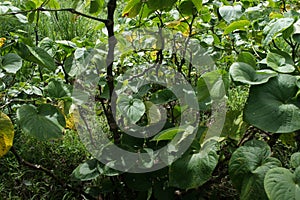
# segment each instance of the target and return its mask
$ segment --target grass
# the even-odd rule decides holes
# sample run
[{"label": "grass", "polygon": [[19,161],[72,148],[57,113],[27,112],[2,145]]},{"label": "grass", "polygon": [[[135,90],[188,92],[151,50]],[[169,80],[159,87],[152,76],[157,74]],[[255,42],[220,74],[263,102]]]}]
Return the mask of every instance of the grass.
[{"label": "grass", "polygon": [[[67,131],[63,140],[48,142],[41,142],[20,132],[16,134],[14,146],[21,156],[26,160],[32,163],[41,165],[51,170],[59,177],[69,183],[70,179],[70,175],[75,168],[86,159],[90,156],[81,142],[77,133],[71,131]],[[22,165],[20,166],[13,154],[10,152],[0,159],[0,171],[2,175],[0,178],[0,191],[1,195],[0,200],[5,199],[80,199],[80,195],[65,189],[52,178],[48,176],[43,172],[31,169]],[[75,185],[77,183],[70,183]]]}]

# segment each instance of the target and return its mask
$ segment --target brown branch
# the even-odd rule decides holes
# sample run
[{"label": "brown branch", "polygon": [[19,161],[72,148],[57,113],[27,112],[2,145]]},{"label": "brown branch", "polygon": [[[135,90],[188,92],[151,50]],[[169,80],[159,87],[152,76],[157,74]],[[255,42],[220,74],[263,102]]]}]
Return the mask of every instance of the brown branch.
[{"label": "brown branch", "polygon": [[108,34],[108,45],[109,47],[107,56],[106,61],[107,71],[107,75],[106,80],[107,78],[107,84],[109,88],[110,98],[107,104],[106,112],[106,116],[110,129],[110,131],[113,133],[114,141],[117,145],[120,141],[120,137],[118,127],[113,115],[111,107],[111,101],[114,91],[114,81],[113,68],[113,64],[115,56],[114,54],[115,48],[117,41],[114,34],[114,15],[116,8],[116,0],[110,0],[107,5],[107,17],[106,21],[110,23],[105,23]]},{"label": "brown branch", "polygon": [[20,14],[26,14],[31,12],[38,11],[59,12],[68,12],[85,17],[86,18],[93,19],[93,20],[101,22],[107,24],[112,24],[112,21],[104,19],[99,18],[85,14],[75,10],[76,9],[71,8],[55,9],[49,9],[41,7],[38,8],[29,10],[22,11],[12,12],[1,14],[0,15],[0,16],[4,16]]},{"label": "brown branch", "polygon": [[82,190],[74,188],[69,185],[64,181],[55,175],[52,170],[50,170],[40,165],[31,163],[23,159],[18,153],[14,147],[11,147],[10,151],[13,153],[17,160],[20,165],[23,165],[35,170],[38,170],[43,172],[54,179],[56,181],[62,186],[67,189],[72,191],[76,193],[79,193],[84,196],[88,198],[89,199],[96,199]]}]

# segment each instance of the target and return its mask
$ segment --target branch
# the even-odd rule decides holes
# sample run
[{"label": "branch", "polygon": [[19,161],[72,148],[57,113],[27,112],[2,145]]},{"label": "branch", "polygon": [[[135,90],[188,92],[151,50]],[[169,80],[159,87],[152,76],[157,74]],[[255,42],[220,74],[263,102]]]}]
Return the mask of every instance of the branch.
[{"label": "branch", "polygon": [[108,47],[109,45],[108,53],[106,58],[107,76],[106,78],[108,87],[109,87],[110,99],[107,105],[107,109],[106,116],[110,129],[111,132],[113,133],[114,141],[117,145],[120,141],[120,138],[119,131],[118,127],[113,115],[110,102],[112,98],[114,91],[114,79],[113,68],[113,64],[115,57],[115,47],[117,43],[117,41],[114,34],[114,15],[116,8],[116,0],[110,0],[107,5],[107,20],[105,21],[110,22],[105,24],[108,32]]},{"label": "branch", "polygon": [[86,18],[93,19],[93,20],[101,22],[106,24],[112,24],[112,21],[104,19],[99,18],[85,14],[75,10],[76,9],[71,8],[55,9],[49,9],[41,7],[38,8],[30,10],[21,11],[5,13],[6,14],[0,14],[0,16],[4,16],[20,14],[26,14],[32,12],[38,11],[45,12],[45,11],[52,12],[68,12],[85,17]]},{"label": "branch", "polygon": [[62,186],[65,188],[70,190],[76,193],[79,193],[84,196],[90,199],[96,199],[82,190],[74,188],[67,184],[61,179],[54,174],[53,171],[46,168],[40,165],[31,163],[23,159],[18,153],[14,147],[11,147],[10,151],[13,153],[17,160],[19,164],[26,166],[35,170],[38,170],[43,172],[54,179],[55,180]]}]

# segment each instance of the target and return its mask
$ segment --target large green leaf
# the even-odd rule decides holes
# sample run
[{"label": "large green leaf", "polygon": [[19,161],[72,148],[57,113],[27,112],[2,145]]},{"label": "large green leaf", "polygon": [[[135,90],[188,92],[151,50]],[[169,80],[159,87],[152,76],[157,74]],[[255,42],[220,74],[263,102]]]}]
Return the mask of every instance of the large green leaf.
[{"label": "large green leaf", "polygon": [[224,33],[224,34],[228,34],[232,32],[237,30],[241,30],[243,31],[247,30],[247,27],[251,24],[249,20],[238,20],[240,21],[235,21],[233,22],[225,28]]},{"label": "large green leaf", "polygon": [[36,58],[38,62],[37,63],[53,71],[54,70],[56,69],[55,61],[54,60],[46,51],[41,48],[37,47],[33,47],[27,46],[27,47],[34,58]]},{"label": "large green leaf", "polygon": [[279,33],[283,31],[289,27],[293,24],[294,20],[293,18],[280,18],[278,19],[273,19],[272,22],[271,20],[267,26],[265,26],[264,30],[263,30],[266,35],[265,39],[263,41],[263,45],[268,45]]},{"label": "large green leaf", "polygon": [[61,138],[63,129],[65,126],[65,118],[55,106],[48,104],[42,104],[37,107],[30,105],[24,105],[17,110],[17,118],[22,129],[25,132],[32,135],[41,140],[45,140],[52,139]]},{"label": "large green leaf", "polygon": [[294,174],[288,169],[280,167],[278,167],[268,171],[265,177],[264,186],[269,199],[272,200],[299,200],[300,198],[300,167],[299,167],[295,170]]},{"label": "large green leaf", "polygon": [[199,152],[191,155],[186,155],[181,158],[173,163],[170,167],[169,172],[169,182],[170,186],[177,187],[183,189],[187,189],[196,188],[202,185],[210,179],[213,171],[218,163],[219,155],[217,154],[218,148],[217,141],[212,140],[208,140],[203,146]]},{"label": "large green leaf", "polygon": [[13,145],[14,133],[14,127],[9,117],[5,114],[1,112],[0,113],[0,158],[6,154],[12,146]]},{"label": "large green leaf", "polygon": [[72,176],[77,179],[82,181],[86,181],[94,179],[100,175],[100,173],[98,170],[98,160],[96,159],[91,159],[81,164],[73,171]]},{"label": "large green leaf", "polygon": [[21,57],[25,60],[32,62],[33,62],[49,69],[49,70],[53,71],[56,69],[56,65],[54,59],[43,49],[39,47],[30,47],[32,46],[25,45],[22,43],[17,43],[19,44],[15,47],[18,54]]},{"label": "large green leaf", "polygon": [[271,70],[257,70],[257,71],[251,66],[245,63],[237,62],[232,64],[229,71],[230,71],[230,75],[232,76],[233,80],[239,82],[252,85],[257,85],[268,82],[269,79],[275,76],[277,76],[277,73]]},{"label": "large green leaf", "polygon": [[290,59],[285,60],[287,59],[282,55],[276,53],[270,52],[267,55],[266,61],[268,66],[277,71],[283,73],[290,73],[294,71],[295,71],[295,66],[294,68],[293,63],[289,62]]},{"label": "large green leaf", "polygon": [[60,80],[52,80],[45,88],[45,92],[49,97],[56,98],[70,97],[70,91],[67,85],[65,84]]},{"label": "large green leaf", "polygon": [[20,58],[17,54],[11,53],[9,53],[7,54],[1,58],[0,59],[1,60],[0,67],[2,68],[9,73],[13,73],[14,74],[19,70],[21,69],[22,65],[22,61],[21,56]]},{"label": "large green leaf", "polygon": [[123,116],[128,118],[132,123],[135,123],[140,120],[140,119],[144,114],[146,110],[145,106],[142,100],[133,98],[125,95],[120,95],[118,98],[118,107]]},{"label": "large green leaf", "polygon": [[271,79],[266,84],[251,87],[249,97],[246,104],[244,112],[244,117],[245,121],[263,130],[275,133],[287,133],[295,131],[300,129],[300,101],[295,97],[298,90],[296,83],[297,79],[295,76],[283,74],[278,75],[278,76]]},{"label": "large green leaf", "polygon": [[229,23],[238,19],[242,16],[243,12],[242,14],[242,6],[240,5],[236,5],[234,6],[223,6],[219,8],[219,12],[222,17],[225,21]]},{"label": "large green leaf", "polygon": [[240,199],[244,200],[261,199],[266,199],[266,195],[263,186],[264,181],[264,177],[267,171],[272,168],[276,167],[281,166],[280,161],[275,158],[270,158],[271,152],[270,147],[265,143],[261,141],[250,141],[243,146],[239,148],[233,153],[229,163],[229,176],[232,181],[233,185],[237,188],[240,193]]}]

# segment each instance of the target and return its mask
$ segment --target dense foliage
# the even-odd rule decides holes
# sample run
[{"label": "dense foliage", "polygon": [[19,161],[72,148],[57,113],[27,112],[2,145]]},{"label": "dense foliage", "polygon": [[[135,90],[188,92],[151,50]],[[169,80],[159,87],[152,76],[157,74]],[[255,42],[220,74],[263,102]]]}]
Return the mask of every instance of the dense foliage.
[{"label": "dense foliage", "polygon": [[[248,0],[235,1],[219,0],[81,0],[61,2],[57,0],[15,0],[0,3],[0,126],[0,191],[3,199],[224,199],[278,199],[283,200],[300,199],[300,142],[299,138],[300,126],[300,5],[297,0],[270,0],[266,1]],[[131,157],[120,154],[120,149],[126,151]]]}]

